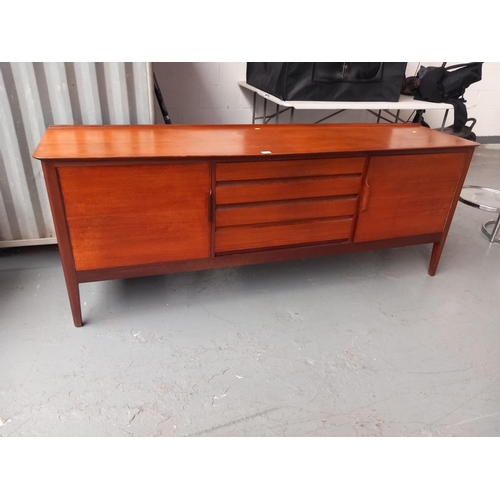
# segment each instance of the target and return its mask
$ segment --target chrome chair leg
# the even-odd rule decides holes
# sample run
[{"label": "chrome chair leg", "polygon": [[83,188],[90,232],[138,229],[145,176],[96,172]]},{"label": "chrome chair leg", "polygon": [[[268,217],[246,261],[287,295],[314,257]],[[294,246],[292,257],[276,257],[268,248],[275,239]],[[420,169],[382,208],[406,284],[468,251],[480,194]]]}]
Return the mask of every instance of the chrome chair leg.
[{"label": "chrome chair leg", "polygon": [[[484,235],[489,239],[490,243],[496,242],[500,242],[500,240],[496,238],[500,228],[500,213],[496,220],[495,219],[487,221],[483,224],[481,229]],[[489,225],[494,225],[493,229],[490,231],[492,232],[488,231],[487,226],[491,226]]]}]

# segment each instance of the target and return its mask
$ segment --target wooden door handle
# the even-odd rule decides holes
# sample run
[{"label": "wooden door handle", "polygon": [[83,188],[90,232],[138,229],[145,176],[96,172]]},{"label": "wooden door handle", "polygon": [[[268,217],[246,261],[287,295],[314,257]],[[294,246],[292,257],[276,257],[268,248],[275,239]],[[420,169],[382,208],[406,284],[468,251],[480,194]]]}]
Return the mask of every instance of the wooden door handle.
[{"label": "wooden door handle", "polygon": [[360,204],[360,211],[365,211],[368,207],[368,205],[371,193],[371,188],[368,182],[368,178],[366,176],[365,179],[365,184],[364,188],[362,192],[362,196]]},{"label": "wooden door handle", "polygon": [[211,223],[213,218],[212,201],[212,191],[211,189],[207,197],[207,209],[208,219],[209,223]]}]

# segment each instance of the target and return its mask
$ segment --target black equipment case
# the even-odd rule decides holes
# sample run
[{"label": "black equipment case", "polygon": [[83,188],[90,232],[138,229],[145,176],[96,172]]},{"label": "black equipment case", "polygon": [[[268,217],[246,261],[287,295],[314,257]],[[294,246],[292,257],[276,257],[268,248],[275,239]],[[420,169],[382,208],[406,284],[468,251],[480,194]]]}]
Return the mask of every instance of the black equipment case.
[{"label": "black equipment case", "polygon": [[320,101],[386,101],[395,102],[399,100],[402,84],[405,77],[406,63],[396,62],[388,63],[382,62],[254,62],[248,62],[247,67],[246,80],[248,84],[262,90],[283,100]]},{"label": "black equipment case", "polygon": [[[418,100],[434,102],[444,102],[454,105],[454,116],[453,133],[458,134],[466,133],[467,137],[471,136],[471,130],[475,123],[475,119],[468,119],[468,115],[464,97],[465,90],[472,84],[482,79],[482,62],[463,63],[446,67],[446,61],[439,67],[426,67],[422,66],[418,72],[419,87],[416,90],[414,99]],[[467,131],[466,122],[473,120],[472,126]]]}]

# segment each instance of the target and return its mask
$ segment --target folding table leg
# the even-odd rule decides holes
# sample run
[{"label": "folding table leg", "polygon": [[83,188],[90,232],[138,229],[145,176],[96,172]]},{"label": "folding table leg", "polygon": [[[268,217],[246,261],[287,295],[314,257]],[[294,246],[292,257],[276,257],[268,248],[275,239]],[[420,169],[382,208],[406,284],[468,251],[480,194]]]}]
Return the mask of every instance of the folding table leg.
[{"label": "folding table leg", "polygon": [[449,111],[449,109],[446,109],[443,120],[440,130],[441,131],[443,131],[446,123],[447,118]]}]

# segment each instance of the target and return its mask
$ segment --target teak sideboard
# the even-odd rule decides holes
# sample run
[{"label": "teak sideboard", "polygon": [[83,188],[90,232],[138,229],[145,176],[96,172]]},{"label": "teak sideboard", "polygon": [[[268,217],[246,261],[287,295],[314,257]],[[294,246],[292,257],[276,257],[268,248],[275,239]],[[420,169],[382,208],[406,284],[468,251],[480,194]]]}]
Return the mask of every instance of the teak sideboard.
[{"label": "teak sideboard", "polygon": [[79,283],[259,263],[402,246],[433,243],[428,273],[434,276],[476,143],[413,124],[294,124],[290,125],[217,125],[51,126],[46,132],[33,156],[41,159],[75,326],[82,326]]}]

